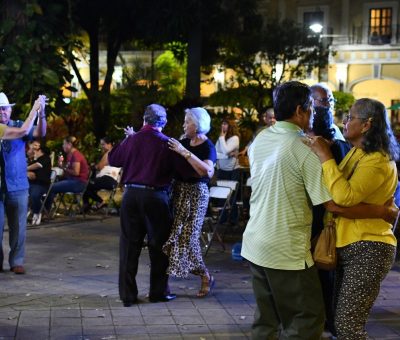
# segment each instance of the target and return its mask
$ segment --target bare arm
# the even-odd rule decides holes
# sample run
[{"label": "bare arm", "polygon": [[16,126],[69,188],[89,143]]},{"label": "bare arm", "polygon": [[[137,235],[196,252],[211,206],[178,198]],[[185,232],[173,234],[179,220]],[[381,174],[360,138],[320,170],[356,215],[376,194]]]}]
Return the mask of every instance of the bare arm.
[{"label": "bare arm", "polygon": [[37,113],[37,112],[40,108],[41,104],[39,99],[37,99],[34,104],[28,116],[24,122],[21,127],[7,127],[4,132],[2,139],[7,140],[21,138],[29,133],[33,126],[33,123],[36,117]]},{"label": "bare arm", "polygon": [[95,166],[96,170],[100,170],[99,171],[103,169],[104,167],[104,166],[108,165],[108,153],[110,152],[105,152],[107,153],[104,153],[101,159],[97,165]]},{"label": "bare arm", "polygon": [[38,113],[38,122],[36,128],[34,129],[33,136],[36,137],[43,137],[46,135],[47,125],[45,110],[46,100],[46,96],[42,95],[39,95],[38,99],[39,99],[41,103],[39,112]]},{"label": "bare arm", "polygon": [[64,171],[67,174],[74,176],[79,176],[80,172],[80,162],[74,162],[70,168],[65,168]]},{"label": "bare arm", "polygon": [[195,155],[191,153],[178,141],[172,138],[170,138],[168,142],[170,149],[176,152],[186,159],[197,173],[200,177],[207,176],[212,179],[214,172],[214,163],[210,160],[201,160]]},{"label": "bare arm", "polygon": [[36,162],[31,164],[27,167],[28,172],[29,171],[31,171],[39,169],[43,167],[39,162]]},{"label": "bare arm", "polygon": [[327,210],[333,213],[346,218],[353,219],[360,219],[375,218],[382,219],[390,223],[394,221],[400,209],[394,204],[393,199],[389,199],[383,206],[361,203],[351,207],[342,207],[337,205],[332,201],[326,202],[324,205]]}]

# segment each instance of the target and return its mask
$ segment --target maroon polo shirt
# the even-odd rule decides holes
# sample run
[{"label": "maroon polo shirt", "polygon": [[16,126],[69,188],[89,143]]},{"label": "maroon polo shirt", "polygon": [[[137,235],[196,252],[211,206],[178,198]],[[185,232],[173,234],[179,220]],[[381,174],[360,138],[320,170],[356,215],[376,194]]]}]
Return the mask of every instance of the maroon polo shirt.
[{"label": "maroon polo shirt", "polygon": [[123,171],[121,180],[123,184],[140,184],[154,187],[163,188],[169,186],[173,177],[175,171],[179,171],[177,166],[180,155],[168,148],[168,137],[156,129],[149,125],[144,125],[142,129],[133,135],[126,138],[112,149],[108,155],[109,166],[122,167]]}]

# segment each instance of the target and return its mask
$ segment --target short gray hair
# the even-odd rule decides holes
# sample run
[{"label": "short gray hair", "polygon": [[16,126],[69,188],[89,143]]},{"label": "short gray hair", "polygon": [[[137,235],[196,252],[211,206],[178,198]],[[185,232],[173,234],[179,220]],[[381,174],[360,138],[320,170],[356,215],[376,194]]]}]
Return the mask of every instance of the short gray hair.
[{"label": "short gray hair", "polygon": [[195,108],[186,109],[185,114],[191,118],[196,126],[198,135],[199,134],[207,134],[210,130],[211,117],[210,116],[208,112],[203,108],[199,107],[195,107]]},{"label": "short gray hair", "polygon": [[156,127],[163,127],[166,125],[167,121],[167,115],[166,111],[164,107],[158,104],[152,104],[148,106],[147,106],[144,113],[144,117],[143,117],[146,124]]}]

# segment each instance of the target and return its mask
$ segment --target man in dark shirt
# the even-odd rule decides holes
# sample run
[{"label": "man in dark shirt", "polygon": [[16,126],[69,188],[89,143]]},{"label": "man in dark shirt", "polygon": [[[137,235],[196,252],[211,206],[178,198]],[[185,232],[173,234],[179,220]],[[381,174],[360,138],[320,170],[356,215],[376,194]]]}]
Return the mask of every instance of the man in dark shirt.
[{"label": "man in dark shirt", "polygon": [[151,263],[149,301],[154,302],[169,301],[177,296],[170,293],[168,286],[168,276],[166,272],[168,265],[168,258],[162,251],[162,247],[168,238],[170,233],[172,222],[172,215],[169,202],[168,190],[177,164],[178,154],[168,148],[168,137],[161,133],[167,121],[166,111],[161,105],[153,104],[147,107],[144,114],[144,125],[140,131],[126,138],[112,149],[108,156],[109,165],[123,168],[121,181],[126,186],[122,202],[121,211],[120,259],[119,270],[119,293],[124,306],[128,307],[137,302],[138,289],[135,277],[138,269],[138,262],[145,236],[147,233],[150,259]]}]

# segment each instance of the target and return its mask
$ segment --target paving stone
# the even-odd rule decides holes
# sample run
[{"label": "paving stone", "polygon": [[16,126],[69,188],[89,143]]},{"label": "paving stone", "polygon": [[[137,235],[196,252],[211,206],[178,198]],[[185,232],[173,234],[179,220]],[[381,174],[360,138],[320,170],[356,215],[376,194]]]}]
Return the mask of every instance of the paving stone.
[{"label": "paving stone", "polygon": [[125,316],[121,316],[113,317],[113,324],[116,326],[122,326],[141,325],[145,325],[145,321],[144,321],[142,316],[138,315],[138,316],[131,317]]},{"label": "paving stone", "polygon": [[206,324],[205,320],[199,315],[193,316],[186,316],[180,315],[182,316],[174,316],[173,319],[174,319],[176,324],[179,325],[201,325]]},{"label": "paving stone", "polygon": [[174,324],[172,325],[147,325],[146,327],[148,331],[149,334],[178,334],[178,329],[176,325]]},{"label": "paving stone", "polygon": [[[118,255],[119,221],[117,216],[101,220],[92,216],[86,221],[63,221],[28,230],[26,267],[28,275],[17,276],[7,272],[0,275],[2,290],[0,294],[0,340],[37,340],[79,340],[88,339],[92,340],[189,339],[203,340],[216,339],[249,339],[256,305],[251,285],[250,271],[246,262],[233,262],[229,252],[222,253],[218,247],[211,248],[206,260],[207,266],[216,279],[217,284],[211,295],[201,299],[195,296],[199,287],[199,277],[192,275],[188,279],[170,278],[171,291],[178,295],[177,299],[166,303],[150,303],[145,296],[149,290],[149,263],[148,250],[142,250],[137,277],[140,302],[128,308],[123,307],[118,295]],[[382,289],[372,310],[367,326],[371,339],[400,339],[400,266],[398,262],[382,284]],[[4,244],[8,242],[6,232]]]},{"label": "paving stone", "polygon": [[130,336],[134,335],[136,340],[136,335],[140,334],[141,335],[148,335],[148,331],[146,327],[146,326],[135,325],[133,326],[115,326],[115,331],[118,337],[119,340],[121,334],[122,335],[132,335]]},{"label": "paving stone", "polygon": [[0,324],[0,332],[1,336],[6,337],[14,337],[16,334],[17,329],[16,324],[10,325],[4,325]]}]

